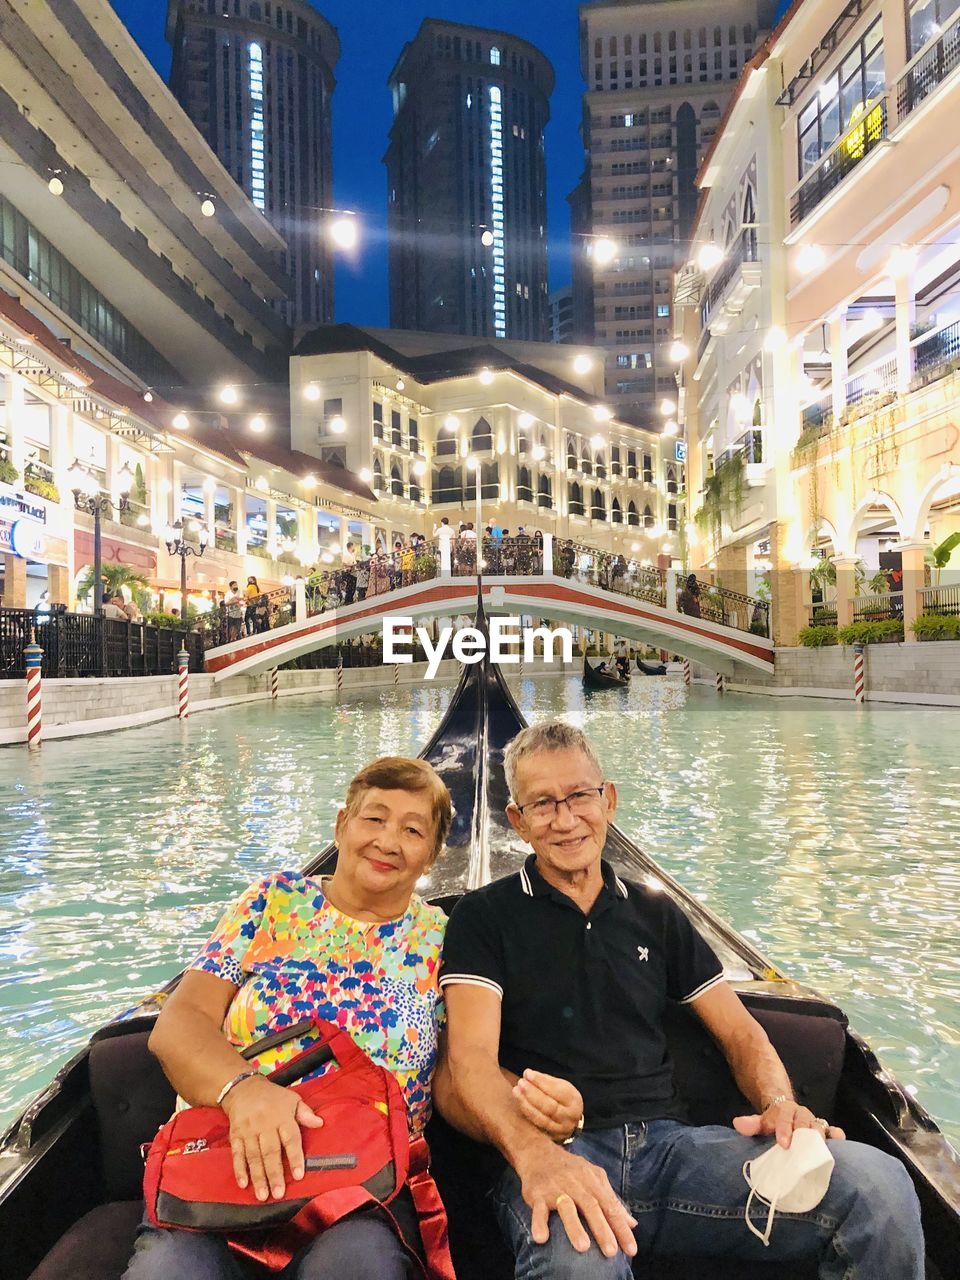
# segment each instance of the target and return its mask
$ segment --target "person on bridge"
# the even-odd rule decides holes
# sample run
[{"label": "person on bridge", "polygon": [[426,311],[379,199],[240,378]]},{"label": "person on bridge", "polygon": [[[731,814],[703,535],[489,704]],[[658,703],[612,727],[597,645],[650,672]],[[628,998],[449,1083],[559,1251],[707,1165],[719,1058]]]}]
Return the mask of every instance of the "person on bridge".
[{"label": "person on bridge", "polygon": [[[763,1029],[725,979],[719,958],[668,894],[620,878],[602,856],[617,800],[617,786],[606,778],[593,747],[581,730],[560,720],[527,727],[507,746],[504,758],[510,824],[533,851],[520,871],[467,894],[456,904],[448,924],[440,982],[447,1008],[446,1055],[435,1080],[434,1099],[445,1119],[500,1149],[508,1164],[493,1193],[501,1228],[516,1257],[516,1280],[631,1280],[634,1255],[716,1255],[746,1261],[815,1260],[822,1280],[923,1280],[924,1246],[918,1200],[905,1165],[875,1148],[854,1142],[795,1100],[788,1074]],[[716,1041],[755,1113],[737,1118],[732,1125],[690,1126],[675,1088],[663,1023],[667,1001],[686,1004]],[[751,1208],[744,1168],[775,1141],[785,1150],[804,1129],[820,1133],[834,1162],[827,1189],[813,1211],[769,1214],[767,1205]],[[523,1075],[532,1066],[575,1085],[584,1107],[567,1145],[555,1145],[518,1113],[503,1071]]]},{"label": "person on bridge", "polygon": [[353,603],[357,585],[356,574],[357,558],[355,552],[355,545],[352,541],[348,541],[342,553],[341,562],[342,566],[341,581],[343,592],[343,605],[349,605]]},{"label": "person on bridge", "polygon": [[224,598],[224,606],[226,610],[227,630],[227,638],[228,642],[240,640],[244,625],[244,616],[245,608],[244,597],[240,592],[237,580],[230,580],[229,589]]},{"label": "person on bridge", "polygon": [[256,576],[250,575],[244,593],[246,601],[246,605],[244,617],[246,636],[254,635],[256,629],[256,605],[261,593]]},{"label": "person on bridge", "polygon": [[691,573],[687,578],[684,586],[677,598],[677,606],[681,613],[697,618],[701,617],[700,596],[700,586],[695,574]]}]

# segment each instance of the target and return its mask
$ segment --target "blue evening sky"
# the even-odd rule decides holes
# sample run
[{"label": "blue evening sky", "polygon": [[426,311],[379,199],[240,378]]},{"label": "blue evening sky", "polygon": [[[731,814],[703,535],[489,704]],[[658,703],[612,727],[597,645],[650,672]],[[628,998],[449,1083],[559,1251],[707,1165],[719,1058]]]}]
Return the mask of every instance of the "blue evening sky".
[{"label": "blue evening sky", "polygon": [[[569,213],[565,198],[583,171],[583,152],[579,132],[583,83],[579,69],[578,6],[575,0],[487,0],[436,0],[428,6],[397,0],[326,0],[315,5],[338,30],[342,48],[333,103],[334,133],[334,192],[336,206],[361,212],[366,229],[363,248],[354,266],[339,264],[336,281],[336,319],[381,326],[388,324],[386,226],[386,172],[382,162],[393,114],[386,79],[404,43],[413,38],[423,18],[429,16],[508,31],[531,41],[552,61],[557,78],[546,137],[550,279],[552,289],[570,281]],[[167,79],[171,52],[164,37],[166,0],[112,0],[113,6],[163,78]]]}]

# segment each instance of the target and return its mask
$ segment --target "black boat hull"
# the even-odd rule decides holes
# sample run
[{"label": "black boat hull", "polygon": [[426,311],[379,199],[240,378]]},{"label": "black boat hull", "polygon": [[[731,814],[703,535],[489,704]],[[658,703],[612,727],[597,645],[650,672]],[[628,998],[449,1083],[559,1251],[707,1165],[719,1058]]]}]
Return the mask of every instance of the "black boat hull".
[{"label": "black boat hull", "polygon": [[623,688],[629,686],[629,677],[625,677],[613,672],[603,672],[591,665],[584,655],[583,680],[584,689],[593,689]]},{"label": "black boat hull", "polygon": [[647,663],[638,657],[636,663],[638,670],[647,676],[661,676],[667,674],[667,669],[665,664],[661,663]]}]

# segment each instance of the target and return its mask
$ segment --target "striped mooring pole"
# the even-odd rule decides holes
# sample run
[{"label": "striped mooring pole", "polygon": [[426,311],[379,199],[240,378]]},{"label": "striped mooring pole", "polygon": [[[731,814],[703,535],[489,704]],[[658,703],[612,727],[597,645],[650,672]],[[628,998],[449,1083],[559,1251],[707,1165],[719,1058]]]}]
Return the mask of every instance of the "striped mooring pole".
[{"label": "striped mooring pole", "polygon": [[338,694],[341,693],[343,681],[343,671],[342,654],[338,647],[337,677],[336,686]]},{"label": "striped mooring pole", "polygon": [[858,642],[853,645],[854,653],[854,696],[856,704],[863,704],[865,700],[864,650],[862,643]]},{"label": "striped mooring pole", "polygon": [[185,721],[189,716],[189,654],[184,647],[177,655],[178,675],[178,718]]},{"label": "striped mooring pole", "polygon": [[724,677],[722,672],[716,672],[716,692],[721,695],[725,693]]},{"label": "striped mooring pole", "polygon": [[397,687],[399,686],[399,663],[394,663],[393,669],[394,671],[394,686]]},{"label": "striped mooring pole", "polygon": [[27,727],[27,744],[29,750],[39,750],[42,744],[42,666],[43,650],[37,643],[31,642],[24,649],[26,681]]},{"label": "striped mooring pole", "polygon": [[270,670],[270,691],[272,700],[278,700],[279,686],[278,669],[274,668]]},{"label": "striped mooring pole", "polygon": [[689,659],[683,658],[683,678],[685,686],[689,687],[691,683],[691,668]]}]

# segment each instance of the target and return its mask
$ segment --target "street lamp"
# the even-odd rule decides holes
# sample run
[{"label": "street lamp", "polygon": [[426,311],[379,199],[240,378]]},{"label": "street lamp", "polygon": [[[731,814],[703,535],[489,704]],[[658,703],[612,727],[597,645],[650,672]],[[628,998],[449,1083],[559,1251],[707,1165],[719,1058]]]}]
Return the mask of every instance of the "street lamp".
[{"label": "street lamp", "polygon": [[173,525],[166,528],[163,534],[168,553],[172,556],[180,556],[180,567],[181,621],[185,626],[187,621],[187,558],[192,555],[202,557],[206,549],[209,535],[205,528],[200,529],[198,535],[199,546],[196,546],[184,539],[185,526],[183,520],[178,520]]},{"label": "street lamp", "polygon": [[[101,517],[110,515],[114,504],[112,497],[101,491],[98,477],[90,466],[77,458],[66,475],[72,489],[76,509],[93,516],[94,522],[94,614],[98,616],[102,613],[103,601],[101,530]],[[128,463],[123,465],[118,476],[118,499],[116,504],[120,513],[127,509],[129,496],[134,484],[134,475]]]}]

